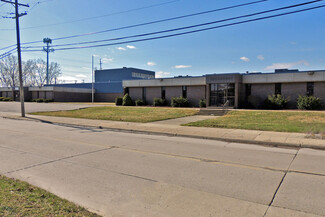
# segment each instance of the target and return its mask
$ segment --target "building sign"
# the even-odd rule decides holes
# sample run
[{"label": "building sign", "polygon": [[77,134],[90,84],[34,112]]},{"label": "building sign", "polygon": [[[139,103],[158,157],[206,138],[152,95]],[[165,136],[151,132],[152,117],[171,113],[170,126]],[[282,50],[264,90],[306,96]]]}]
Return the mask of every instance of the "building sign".
[{"label": "building sign", "polygon": [[208,84],[215,83],[235,83],[239,81],[239,76],[241,76],[237,74],[234,74],[230,75],[207,75],[206,80],[207,78],[207,82]]},{"label": "building sign", "polygon": [[146,74],[142,73],[132,72],[132,77],[135,78],[149,79],[153,79],[156,77],[154,75]]}]

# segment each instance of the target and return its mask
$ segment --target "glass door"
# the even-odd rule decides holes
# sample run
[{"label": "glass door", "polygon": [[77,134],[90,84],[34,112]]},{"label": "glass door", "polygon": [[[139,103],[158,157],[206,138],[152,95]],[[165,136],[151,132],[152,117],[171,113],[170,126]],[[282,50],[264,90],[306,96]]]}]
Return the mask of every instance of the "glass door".
[{"label": "glass door", "polygon": [[234,106],[235,96],[235,84],[233,83],[229,83],[231,84],[210,84],[210,106],[219,106],[217,107],[224,106],[227,102],[227,106],[231,106],[230,107]]}]

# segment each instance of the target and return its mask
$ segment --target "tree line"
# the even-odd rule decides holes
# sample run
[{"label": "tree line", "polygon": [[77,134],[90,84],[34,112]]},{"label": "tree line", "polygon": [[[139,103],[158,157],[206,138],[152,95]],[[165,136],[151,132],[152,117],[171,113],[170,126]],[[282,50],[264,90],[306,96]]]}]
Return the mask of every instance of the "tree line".
[{"label": "tree line", "polygon": [[[32,59],[22,62],[23,73],[23,82],[24,86],[36,86],[40,87],[46,85],[47,64],[43,59],[39,58],[40,59]],[[10,55],[0,61],[0,86],[5,87],[14,87],[19,86],[19,81],[18,60],[16,56]],[[57,78],[62,74],[60,66],[57,62],[51,62],[49,65],[49,84],[53,84],[56,83]]]}]

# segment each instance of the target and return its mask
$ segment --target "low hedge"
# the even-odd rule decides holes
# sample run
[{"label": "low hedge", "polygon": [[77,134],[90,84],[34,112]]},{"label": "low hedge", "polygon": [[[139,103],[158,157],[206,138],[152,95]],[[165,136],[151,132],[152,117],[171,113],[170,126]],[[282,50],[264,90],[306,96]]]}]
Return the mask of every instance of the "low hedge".
[{"label": "low hedge", "polygon": [[118,106],[122,106],[123,102],[123,98],[121,97],[116,97],[115,100],[115,105]]},{"label": "low hedge", "polygon": [[153,106],[167,106],[167,102],[166,99],[160,98],[154,98],[153,102]]},{"label": "low hedge", "polygon": [[263,104],[263,108],[265,109],[269,109],[274,110],[284,109],[286,108],[289,101],[289,99],[288,98],[284,98],[282,95],[278,94],[276,95],[269,95],[265,100]]},{"label": "low hedge", "polygon": [[133,101],[129,95],[130,94],[125,94],[123,98],[123,100],[122,105],[125,106],[134,106],[134,102]]},{"label": "low hedge", "polygon": [[145,101],[141,99],[137,99],[135,102],[135,105],[138,106],[145,106],[146,104],[146,102]]},{"label": "low hedge", "polygon": [[171,106],[174,107],[189,107],[189,102],[187,98],[179,97],[175,97],[171,99]]},{"label": "low hedge", "polygon": [[297,100],[297,105],[298,109],[305,110],[320,110],[322,107],[321,99],[317,97],[311,96],[302,96],[300,94]]},{"label": "low hedge", "polygon": [[206,100],[204,99],[200,99],[199,104],[200,109],[201,108],[205,108],[206,106]]},{"label": "low hedge", "polygon": [[0,101],[12,101],[14,100],[10,97],[0,97]]},{"label": "low hedge", "polygon": [[47,99],[40,98],[36,99],[34,99],[30,100],[33,102],[40,103],[47,103],[54,102],[54,100],[52,99]]}]

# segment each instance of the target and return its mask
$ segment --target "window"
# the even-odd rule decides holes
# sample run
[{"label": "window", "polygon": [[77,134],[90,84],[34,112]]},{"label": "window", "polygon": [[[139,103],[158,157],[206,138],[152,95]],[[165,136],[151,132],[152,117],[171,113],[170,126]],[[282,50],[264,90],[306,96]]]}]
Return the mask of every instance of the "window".
[{"label": "window", "polygon": [[182,89],[182,96],[183,98],[187,98],[187,86],[183,86]]},{"label": "window", "polygon": [[233,83],[226,83],[224,84],[210,84],[210,106],[222,106],[226,104],[228,101],[228,106],[234,106],[235,100],[235,84]]},{"label": "window", "polygon": [[276,83],[275,86],[275,95],[279,95],[277,94],[281,95],[281,83]]},{"label": "window", "polygon": [[251,84],[246,84],[245,87],[245,91],[246,97],[249,97],[251,94]]},{"label": "window", "polygon": [[142,90],[142,99],[145,100],[146,100],[146,87],[143,87]]},{"label": "window", "polygon": [[314,83],[312,82],[308,82],[307,85],[307,96],[313,96],[314,94]]},{"label": "window", "polygon": [[161,87],[161,98],[164,99],[165,99],[166,95],[166,91],[165,87]]}]

